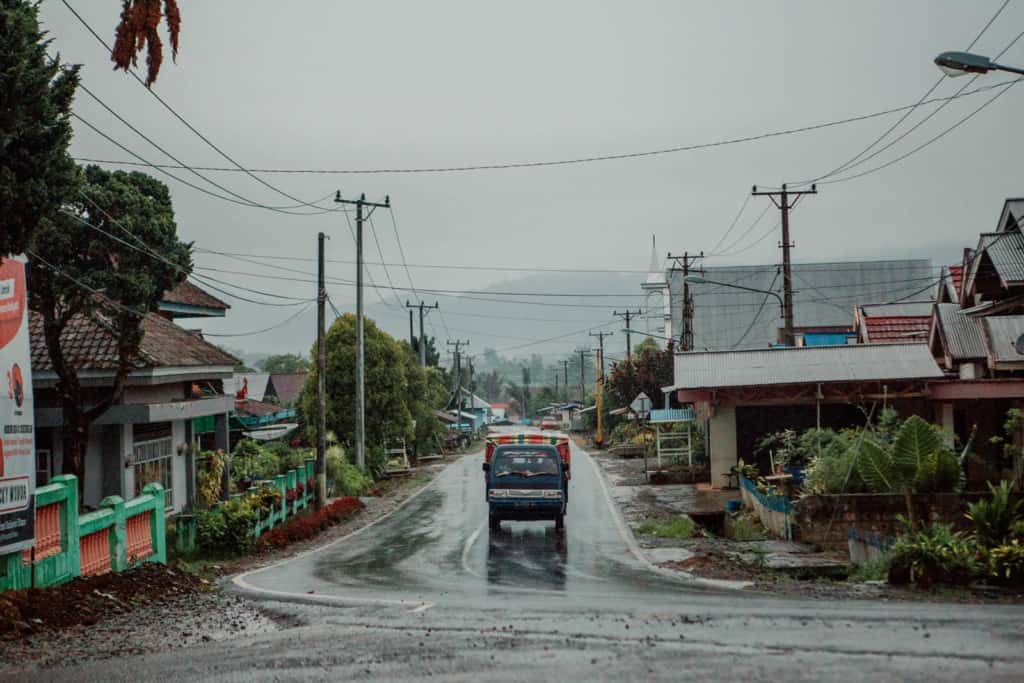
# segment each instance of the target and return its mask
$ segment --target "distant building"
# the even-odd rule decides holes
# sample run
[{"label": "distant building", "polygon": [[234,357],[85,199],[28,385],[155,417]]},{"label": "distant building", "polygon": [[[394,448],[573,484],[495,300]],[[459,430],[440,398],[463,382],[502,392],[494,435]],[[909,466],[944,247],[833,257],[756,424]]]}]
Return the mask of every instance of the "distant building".
[{"label": "distant building", "polygon": [[[938,279],[928,259],[793,264],[794,321],[799,344],[809,346],[827,343],[846,343],[849,334],[854,332],[851,326],[855,305],[870,302],[882,303],[933,298]],[[763,349],[780,342],[783,324],[779,304],[774,296],[708,283],[689,285],[694,302],[694,350]],[[702,276],[708,280],[762,290],[771,290],[781,295],[783,291],[781,267],[774,265],[706,267]],[[676,270],[666,273],[669,295],[666,316],[665,336],[671,337],[673,331],[681,330],[683,274]]]}]

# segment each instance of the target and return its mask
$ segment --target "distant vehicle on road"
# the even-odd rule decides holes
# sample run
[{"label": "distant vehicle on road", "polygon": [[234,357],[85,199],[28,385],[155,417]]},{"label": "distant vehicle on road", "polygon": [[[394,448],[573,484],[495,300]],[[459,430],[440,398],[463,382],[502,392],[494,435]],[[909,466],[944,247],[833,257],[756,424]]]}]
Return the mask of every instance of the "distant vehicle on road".
[{"label": "distant vehicle on road", "polygon": [[486,443],[485,460],[482,466],[485,477],[485,488],[489,509],[489,526],[492,531],[498,531],[503,520],[553,520],[557,530],[563,529],[568,496],[568,487],[570,476],[570,454],[568,437],[536,434],[505,434],[490,437]]},{"label": "distant vehicle on road", "polygon": [[549,416],[542,419],[540,426],[541,430],[559,430],[561,427],[561,423],[559,419],[555,417]]}]

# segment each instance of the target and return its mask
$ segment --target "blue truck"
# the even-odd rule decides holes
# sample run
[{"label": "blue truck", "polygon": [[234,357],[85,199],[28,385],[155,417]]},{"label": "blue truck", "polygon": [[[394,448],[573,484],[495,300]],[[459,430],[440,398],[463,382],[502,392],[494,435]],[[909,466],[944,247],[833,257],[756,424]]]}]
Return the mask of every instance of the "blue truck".
[{"label": "blue truck", "polygon": [[[502,520],[553,520],[557,530],[563,530],[568,494],[569,468],[561,448],[551,443],[502,443],[488,444],[487,456],[483,465],[486,495],[489,509],[489,526],[492,531],[499,531]],[[568,450],[567,442],[563,450]]]}]

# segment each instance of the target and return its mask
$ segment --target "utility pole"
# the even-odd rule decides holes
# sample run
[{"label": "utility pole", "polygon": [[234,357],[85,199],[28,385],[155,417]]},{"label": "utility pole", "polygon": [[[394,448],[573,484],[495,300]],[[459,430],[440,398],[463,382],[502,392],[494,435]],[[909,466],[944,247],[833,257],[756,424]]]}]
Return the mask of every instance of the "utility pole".
[{"label": "utility pole", "polygon": [[[680,336],[680,351],[689,351],[693,349],[693,320],[694,312],[693,299],[689,289],[689,285],[686,279],[691,272],[691,268],[696,262],[705,258],[702,251],[698,254],[691,255],[687,251],[681,256],[668,254],[668,258],[674,261],[678,267],[673,267],[670,272],[683,272],[683,293],[682,330]],[[692,271],[703,273],[703,268],[698,271]]]},{"label": "utility pole", "polygon": [[563,365],[564,375],[564,380],[565,402],[568,403],[570,399],[569,392],[568,369],[569,362],[567,359],[561,361]]},{"label": "utility pole", "polygon": [[419,358],[421,367],[426,367],[426,339],[424,331],[424,309],[438,309],[439,305],[436,301],[433,306],[426,306],[422,301],[417,305],[413,305],[406,301],[406,307],[410,309],[410,331],[412,324],[412,309],[419,309]]},{"label": "utility pole", "polygon": [[[411,348],[416,349],[416,340],[414,330],[413,312],[410,308],[409,313],[409,334],[410,344]],[[407,306],[408,308],[408,301]]]},{"label": "utility pole", "polygon": [[553,375],[554,373],[554,380],[555,384],[554,391],[554,395],[557,402],[559,393],[559,383],[560,375],[557,368],[555,369]]},{"label": "utility pole", "polygon": [[528,406],[530,391],[530,383],[531,379],[530,374],[530,370],[527,366],[522,368],[523,392],[523,409],[524,417],[529,417]]},{"label": "utility pole", "polygon": [[462,370],[461,369],[461,348],[470,344],[469,340],[462,341],[458,340],[452,341],[448,339],[447,345],[454,348],[454,359],[455,389],[455,409],[459,412],[458,419],[461,425],[461,412],[462,408],[461,389]]},{"label": "utility pole", "polygon": [[613,311],[613,315],[623,317],[625,322],[626,336],[626,358],[628,361],[631,357],[631,336],[630,332],[631,324],[631,320],[637,316],[642,314],[642,310],[631,311],[627,309],[625,312],[621,313],[617,311]]},{"label": "utility pole", "polygon": [[768,196],[772,202],[781,211],[782,242],[781,247],[783,251],[784,301],[784,322],[783,343],[787,346],[795,346],[794,327],[793,296],[790,249],[795,245],[791,243],[789,229],[789,214],[803,195],[817,194],[816,185],[812,183],[811,190],[795,191],[788,191],[786,184],[782,184],[780,191],[758,191],[757,186],[752,187],[752,196]]},{"label": "utility pole", "polygon": [[601,448],[603,444],[602,415],[602,402],[603,388],[605,379],[603,346],[604,338],[614,334],[609,332],[599,332],[595,333],[591,332],[589,336],[594,336],[598,338],[599,342],[598,359],[599,374],[597,379],[596,396],[596,406],[595,411],[597,415],[597,428],[594,441],[597,447]]},{"label": "utility pole", "polygon": [[[356,200],[343,199],[338,189],[334,200],[337,204],[354,204],[356,208],[356,310],[357,323],[356,356],[356,465],[361,470],[365,470],[365,354],[363,296],[363,222],[377,208],[390,208],[390,201],[387,195],[383,203],[368,202],[364,193]],[[364,217],[364,207],[370,207],[370,213]]]},{"label": "utility pole", "polygon": [[574,353],[579,353],[580,357],[580,383],[579,381],[580,397],[579,399],[581,404],[585,404],[585,357],[591,353],[591,350],[587,348],[577,348]]},{"label": "utility pole", "polygon": [[325,234],[321,231],[318,235],[318,279],[317,302],[317,420],[316,425],[317,435],[316,472],[317,486],[315,503],[318,510],[325,505],[327,496],[326,475],[326,397],[325,393],[326,373],[326,349],[325,336],[326,318],[325,305],[326,301],[324,244]]}]

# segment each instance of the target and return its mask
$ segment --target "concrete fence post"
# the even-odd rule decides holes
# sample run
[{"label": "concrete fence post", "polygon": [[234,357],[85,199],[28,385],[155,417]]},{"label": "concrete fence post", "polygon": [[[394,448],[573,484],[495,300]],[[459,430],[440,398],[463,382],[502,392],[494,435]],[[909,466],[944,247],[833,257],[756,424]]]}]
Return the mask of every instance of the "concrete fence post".
[{"label": "concrete fence post", "polygon": [[110,528],[110,567],[112,572],[120,572],[125,570],[127,566],[126,531],[125,500],[117,495],[104,498],[100,503],[100,508],[113,510],[114,519],[113,524]]},{"label": "concrete fence post", "polygon": [[150,559],[161,564],[166,564],[167,558],[166,531],[166,520],[164,514],[166,502],[166,491],[160,483],[152,482],[143,487],[142,492],[153,497],[153,506],[150,517],[150,525],[153,541],[153,554]]},{"label": "concrete fence post", "polygon": [[62,546],[65,553],[64,568],[69,580],[80,575],[80,537],[79,514],[79,495],[77,477],[68,473],[51,477],[50,484],[63,486],[65,493],[65,501],[61,511],[61,522]]},{"label": "concrete fence post", "polygon": [[287,518],[289,505],[287,498],[287,475],[277,475],[274,479],[274,484],[281,495],[280,507],[277,512],[278,516],[278,521],[283,522]]}]

